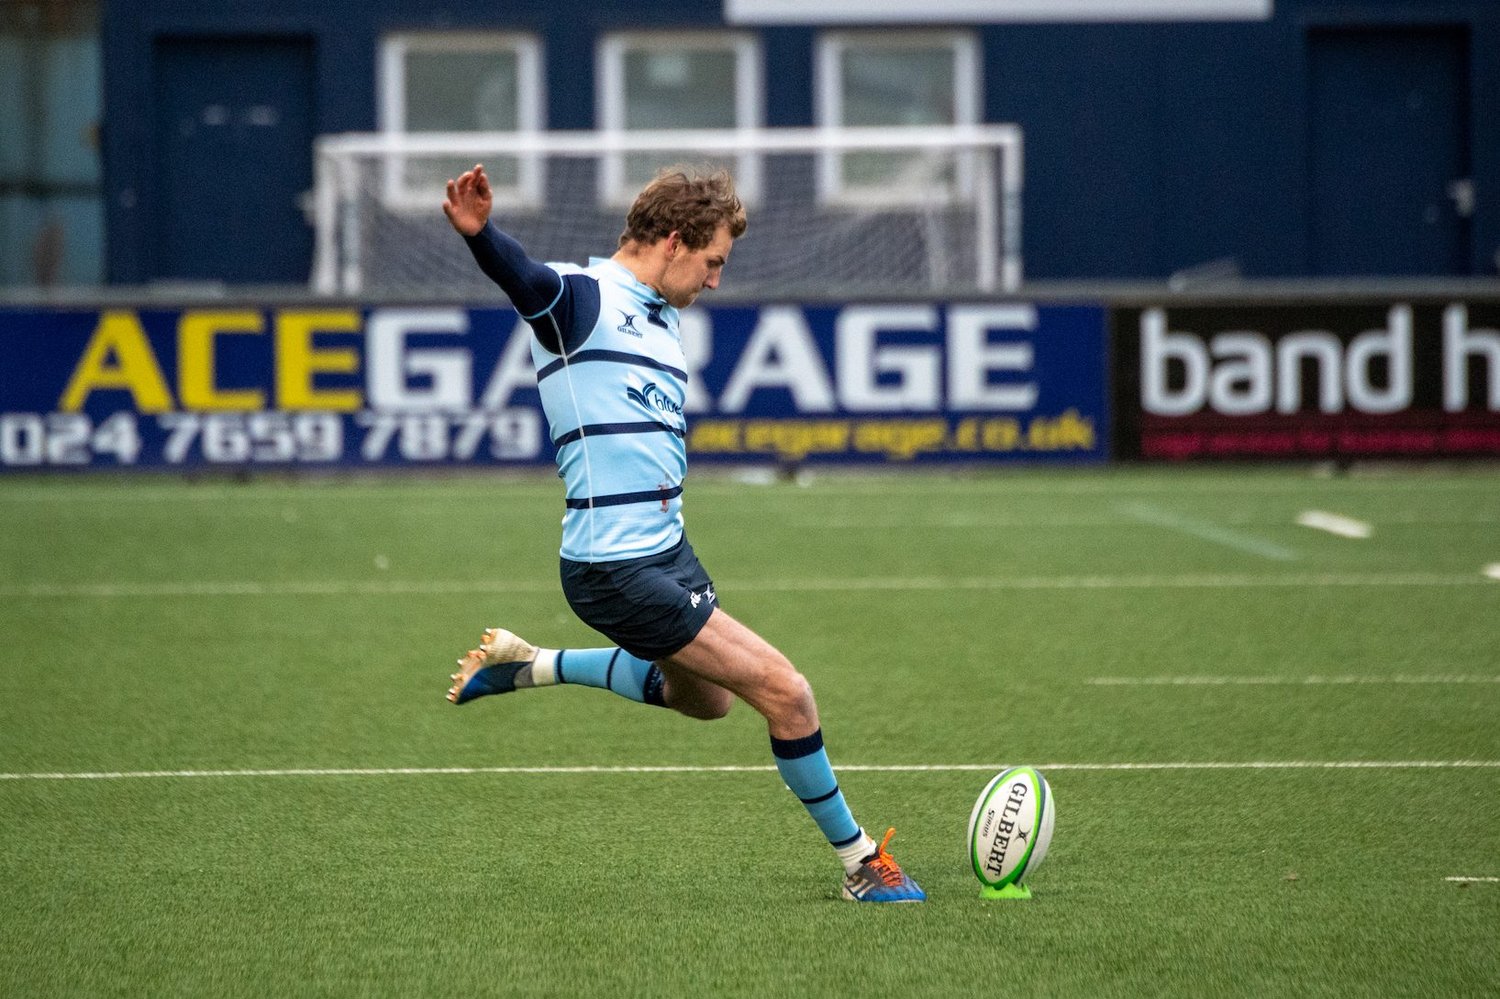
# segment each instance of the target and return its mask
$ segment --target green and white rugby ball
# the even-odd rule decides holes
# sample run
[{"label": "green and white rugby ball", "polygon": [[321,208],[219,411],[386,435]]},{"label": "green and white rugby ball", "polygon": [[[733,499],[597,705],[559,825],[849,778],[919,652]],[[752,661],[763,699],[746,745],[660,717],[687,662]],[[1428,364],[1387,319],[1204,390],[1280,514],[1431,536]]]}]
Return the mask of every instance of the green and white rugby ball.
[{"label": "green and white rugby ball", "polygon": [[1035,871],[1045,857],[1052,838],[1055,816],[1055,802],[1049,786],[1042,774],[1034,768],[1022,766],[1005,769],[987,784],[975,803],[968,825],[968,844],[974,873],[986,888],[999,889],[1012,884],[1019,885],[1025,876]]}]

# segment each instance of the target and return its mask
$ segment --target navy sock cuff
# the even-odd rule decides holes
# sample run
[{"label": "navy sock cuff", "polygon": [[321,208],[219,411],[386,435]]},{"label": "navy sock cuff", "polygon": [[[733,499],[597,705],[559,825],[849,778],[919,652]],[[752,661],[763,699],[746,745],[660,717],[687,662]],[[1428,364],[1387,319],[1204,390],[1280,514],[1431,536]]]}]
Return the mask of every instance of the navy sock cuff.
[{"label": "navy sock cuff", "polygon": [[643,700],[646,704],[665,708],[664,691],[665,676],[657,665],[653,664],[646,674],[643,685]]},{"label": "navy sock cuff", "polygon": [[797,759],[815,754],[825,746],[820,728],[809,735],[798,739],[786,740],[771,737],[771,746],[773,754],[776,758],[786,760]]}]

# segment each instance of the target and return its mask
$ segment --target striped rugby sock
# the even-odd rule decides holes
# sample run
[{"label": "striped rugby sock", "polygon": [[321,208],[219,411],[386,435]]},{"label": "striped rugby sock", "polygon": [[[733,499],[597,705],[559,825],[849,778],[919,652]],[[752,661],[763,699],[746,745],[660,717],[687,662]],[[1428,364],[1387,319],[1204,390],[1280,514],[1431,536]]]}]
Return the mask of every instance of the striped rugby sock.
[{"label": "striped rugby sock", "polygon": [[771,746],[777,768],[784,782],[803,804],[825,837],[834,848],[848,873],[857,870],[862,860],[874,852],[876,846],[854,819],[839,788],[824,747],[820,728],[807,737],[789,740],[771,738]]},{"label": "striped rugby sock", "polygon": [[604,689],[635,702],[665,707],[663,696],[664,678],[659,668],[653,663],[633,656],[619,648],[539,650],[532,677],[538,686],[547,684],[544,675],[553,683],[582,685]]}]

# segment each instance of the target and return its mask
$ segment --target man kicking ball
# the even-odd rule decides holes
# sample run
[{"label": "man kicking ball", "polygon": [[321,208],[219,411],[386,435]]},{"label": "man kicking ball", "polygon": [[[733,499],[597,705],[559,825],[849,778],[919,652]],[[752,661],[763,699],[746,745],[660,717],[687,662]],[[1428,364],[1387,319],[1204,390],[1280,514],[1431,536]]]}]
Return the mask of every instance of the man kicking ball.
[{"label": "man kicking ball", "polygon": [[684,403],[688,378],[678,328],[679,311],[717,285],[734,243],[746,231],[745,211],[728,174],[665,170],[641,191],[629,211],[615,254],[584,266],[538,263],[490,221],[492,194],[482,165],[448,182],[444,211],[483,271],[503,289],[534,334],[531,347],[540,395],[566,489],[560,573],[565,596],[578,617],[616,644],[606,649],[539,649],[508,631],[491,628],[460,662],[447,698],[458,705],[482,696],[566,683],[599,687],[636,702],[669,708],[697,719],[721,719],[738,696],[766,718],[775,765],[835,850],[844,867],[843,898],[866,902],[916,902],[926,895],[886,850],[894,829],[877,845],[851,816],[826,754],[815,700],[808,682],[780,651],[721,609],[717,592],[683,533],[682,496],[686,462]]}]

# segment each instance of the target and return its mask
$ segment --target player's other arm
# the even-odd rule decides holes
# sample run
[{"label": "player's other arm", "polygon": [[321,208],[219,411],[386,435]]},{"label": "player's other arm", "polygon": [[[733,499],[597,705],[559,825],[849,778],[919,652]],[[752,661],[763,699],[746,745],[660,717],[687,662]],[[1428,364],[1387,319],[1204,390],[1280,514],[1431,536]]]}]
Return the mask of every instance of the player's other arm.
[{"label": "player's other arm", "polygon": [[594,298],[592,312],[597,315],[597,288],[583,289],[543,264],[531,259],[519,242],[496,227],[490,219],[492,192],[482,166],[477,166],[449,183],[443,209],[454,229],[463,236],[482,271],[503,289],[518,312],[531,324],[543,346],[555,353],[561,352],[560,341],[575,350],[579,333],[585,333],[593,324],[592,318],[580,329],[581,312],[590,311],[587,302],[574,301],[580,298]]}]

